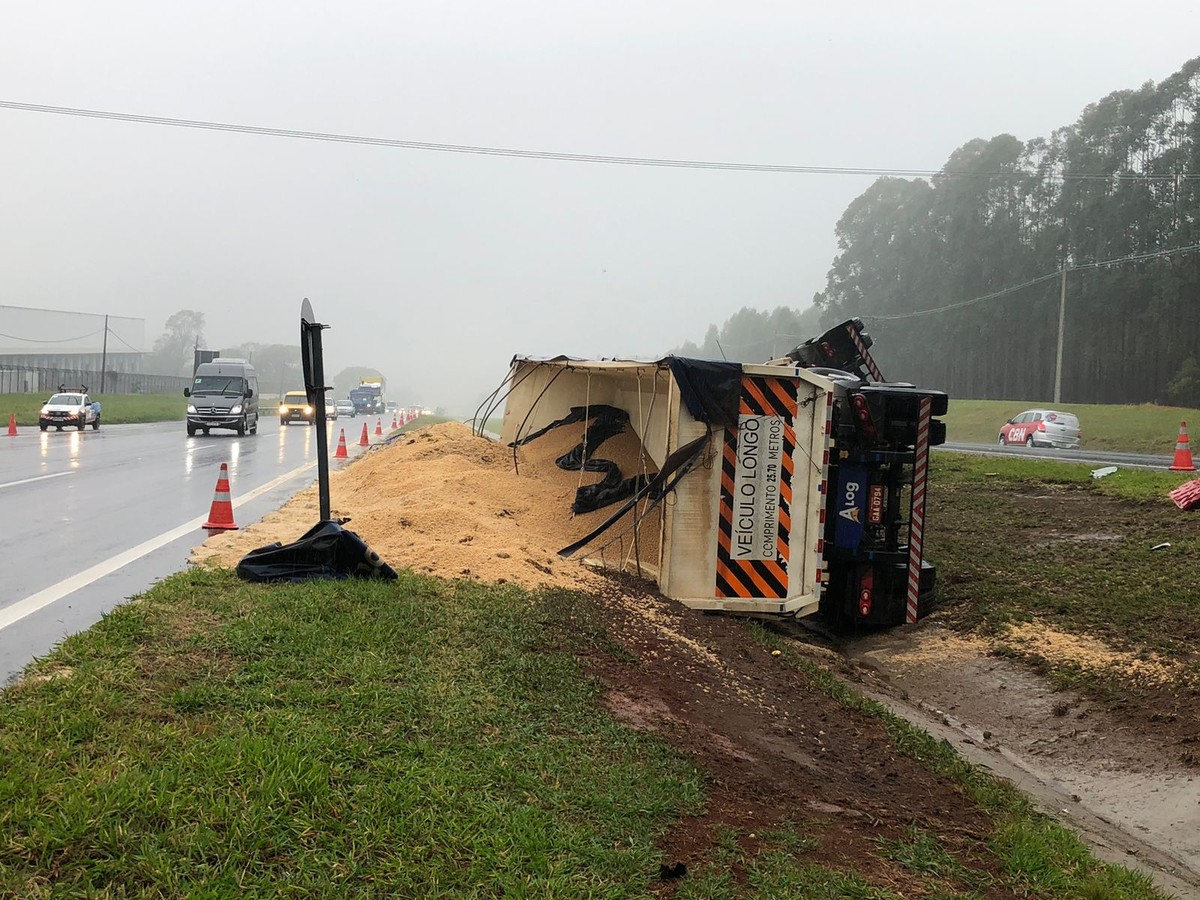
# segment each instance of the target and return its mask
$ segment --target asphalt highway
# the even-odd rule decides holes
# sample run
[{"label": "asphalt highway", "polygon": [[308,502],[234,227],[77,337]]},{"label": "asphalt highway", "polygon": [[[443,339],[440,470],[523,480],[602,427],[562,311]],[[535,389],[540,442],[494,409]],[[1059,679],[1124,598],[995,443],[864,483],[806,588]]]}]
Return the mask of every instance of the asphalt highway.
[{"label": "asphalt highway", "polygon": [[1016,446],[1002,446],[995,444],[975,444],[956,442],[948,442],[937,449],[946,451],[997,456],[1010,456],[1029,459],[1038,459],[1091,464],[1100,467],[1114,465],[1118,467],[1167,470],[1172,465],[1173,455],[1162,456],[1091,450],[1063,450],[1051,448]]},{"label": "asphalt highway", "polygon": [[[189,551],[209,535],[200,527],[209,515],[222,461],[228,465],[235,522],[243,528],[284,503],[291,495],[316,479],[316,431],[311,425],[280,426],[274,415],[260,419],[259,434],[240,437],[230,431],[187,437],[183,421],[142,425],[103,425],[99,431],[21,429],[15,438],[0,433],[0,686],[13,681],[31,660],[46,653],[67,636],[89,627],[118,604],[185,566]],[[330,423],[329,453],[334,453],[339,429],[344,427],[351,458],[362,451],[357,445],[363,417]]]}]

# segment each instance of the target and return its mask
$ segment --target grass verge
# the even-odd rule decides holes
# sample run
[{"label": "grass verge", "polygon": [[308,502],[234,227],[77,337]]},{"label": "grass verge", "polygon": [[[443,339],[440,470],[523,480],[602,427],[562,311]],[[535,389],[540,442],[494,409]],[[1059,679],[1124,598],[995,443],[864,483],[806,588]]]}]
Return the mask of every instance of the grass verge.
[{"label": "grass verge", "polygon": [[[64,644],[0,699],[0,896],[648,896],[661,859],[655,844],[679,816],[696,814],[704,804],[704,777],[659,738],[627,729],[599,711],[599,687],[579,670],[578,651],[611,649],[612,638],[567,595],[404,575],[398,584],[340,582],[278,587],[246,585],[224,570],[201,569],[174,576]],[[967,795],[996,818],[990,847],[1005,866],[1003,894],[1140,898],[1157,896],[1141,876],[1097,863],[1069,833],[1031,812],[1019,794],[962,761],[951,749],[854,694],[826,670],[797,658],[830,697],[884,719],[896,747],[961,783]],[[748,857],[733,838],[678,889],[682,897],[896,897],[857,876],[804,863],[810,838],[786,827],[762,836],[761,851]],[[932,896],[951,896],[939,887],[950,880],[987,889],[982,872],[956,867],[924,833],[880,847],[880,853],[926,876]],[[729,877],[734,862],[746,878]]]},{"label": "grass verge", "polygon": [[[141,394],[137,395],[92,395],[102,405],[102,424],[125,424],[183,420],[186,415],[186,401],[181,394]],[[50,394],[22,394],[0,394],[0,417],[6,423],[11,414],[16,414],[18,425],[37,427],[39,411]]]},{"label": "grass verge", "polygon": [[1150,405],[1051,404],[1034,402],[1007,401],[957,400],[951,399],[946,417],[947,439],[951,441],[990,444],[996,443],[1001,425],[1027,409],[1050,407],[1075,414],[1079,419],[1082,432],[1081,446],[1086,449],[1130,452],[1169,456],[1173,453],[1181,421],[1200,422],[1200,410]]}]

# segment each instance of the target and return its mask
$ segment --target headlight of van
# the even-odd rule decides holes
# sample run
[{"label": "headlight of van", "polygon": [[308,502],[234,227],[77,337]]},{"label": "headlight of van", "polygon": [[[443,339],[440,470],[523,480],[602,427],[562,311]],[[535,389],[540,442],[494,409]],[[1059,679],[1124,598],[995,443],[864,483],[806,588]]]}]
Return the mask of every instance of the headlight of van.
[{"label": "headlight of van", "polygon": [[313,408],[310,406],[305,406],[304,409],[304,413],[307,415],[311,415],[313,412]]},{"label": "headlight of van", "polygon": [[196,408],[193,404],[189,404],[186,411],[190,414],[196,414],[197,412]]},{"label": "headlight of van", "polygon": [[281,404],[279,407],[279,413],[282,415],[288,413],[288,408],[286,404]]},{"label": "headlight of van", "polygon": [[230,415],[239,415],[242,411],[242,404],[237,404],[230,408]]}]

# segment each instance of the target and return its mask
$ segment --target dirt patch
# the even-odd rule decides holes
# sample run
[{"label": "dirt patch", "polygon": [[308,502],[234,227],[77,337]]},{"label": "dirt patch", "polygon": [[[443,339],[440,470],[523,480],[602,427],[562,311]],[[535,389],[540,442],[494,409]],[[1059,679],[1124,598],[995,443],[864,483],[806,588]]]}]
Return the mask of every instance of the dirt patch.
[{"label": "dirt patch", "polygon": [[1011,647],[1023,654],[1042,657],[1056,666],[1067,666],[1112,677],[1118,677],[1132,683],[1153,686],[1177,686],[1195,683],[1195,675],[1183,665],[1152,652],[1138,654],[1117,650],[1092,637],[1067,633],[1040,622],[1009,625],[996,639],[998,644]]},{"label": "dirt patch", "polygon": [[[928,894],[929,882],[879,854],[880,840],[905,840],[911,827],[931,831],[964,866],[988,871],[994,860],[985,849],[992,823],[965,798],[957,786],[895,750],[879,719],[851,712],[819,692],[807,675],[754,639],[744,622],[730,617],[703,614],[669,601],[626,578],[602,591],[598,608],[608,631],[629,654],[620,658],[598,651],[586,659],[592,673],[609,686],[606,703],[615,716],[632,727],[655,732],[692,758],[705,774],[709,802],[704,814],[682,821],[663,842],[667,857],[693,869],[707,861],[723,829],[735,828],[742,851],[753,855],[769,830],[788,825],[815,844],[801,854],[802,861],[857,873],[874,885],[916,898]],[[796,645],[815,660],[828,662],[832,654],[820,648]],[[1013,896],[994,888],[987,897]]]}]

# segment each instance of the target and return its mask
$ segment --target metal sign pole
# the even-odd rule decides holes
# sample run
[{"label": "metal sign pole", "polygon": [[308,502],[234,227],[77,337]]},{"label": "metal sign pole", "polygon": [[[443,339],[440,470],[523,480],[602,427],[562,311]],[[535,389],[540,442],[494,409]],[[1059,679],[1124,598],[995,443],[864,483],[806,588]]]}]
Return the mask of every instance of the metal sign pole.
[{"label": "metal sign pole", "polygon": [[301,336],[301,351],[306,391],[309,403],[313,405],[317,440],[318,483],[321,521],[328,521],[331,517],[325,407],[325,392],[330,389],[324,385],[324,377],[321,332],[326,326],[317,322],[308,298],[304,298],[301,310],[300,330]]}]

